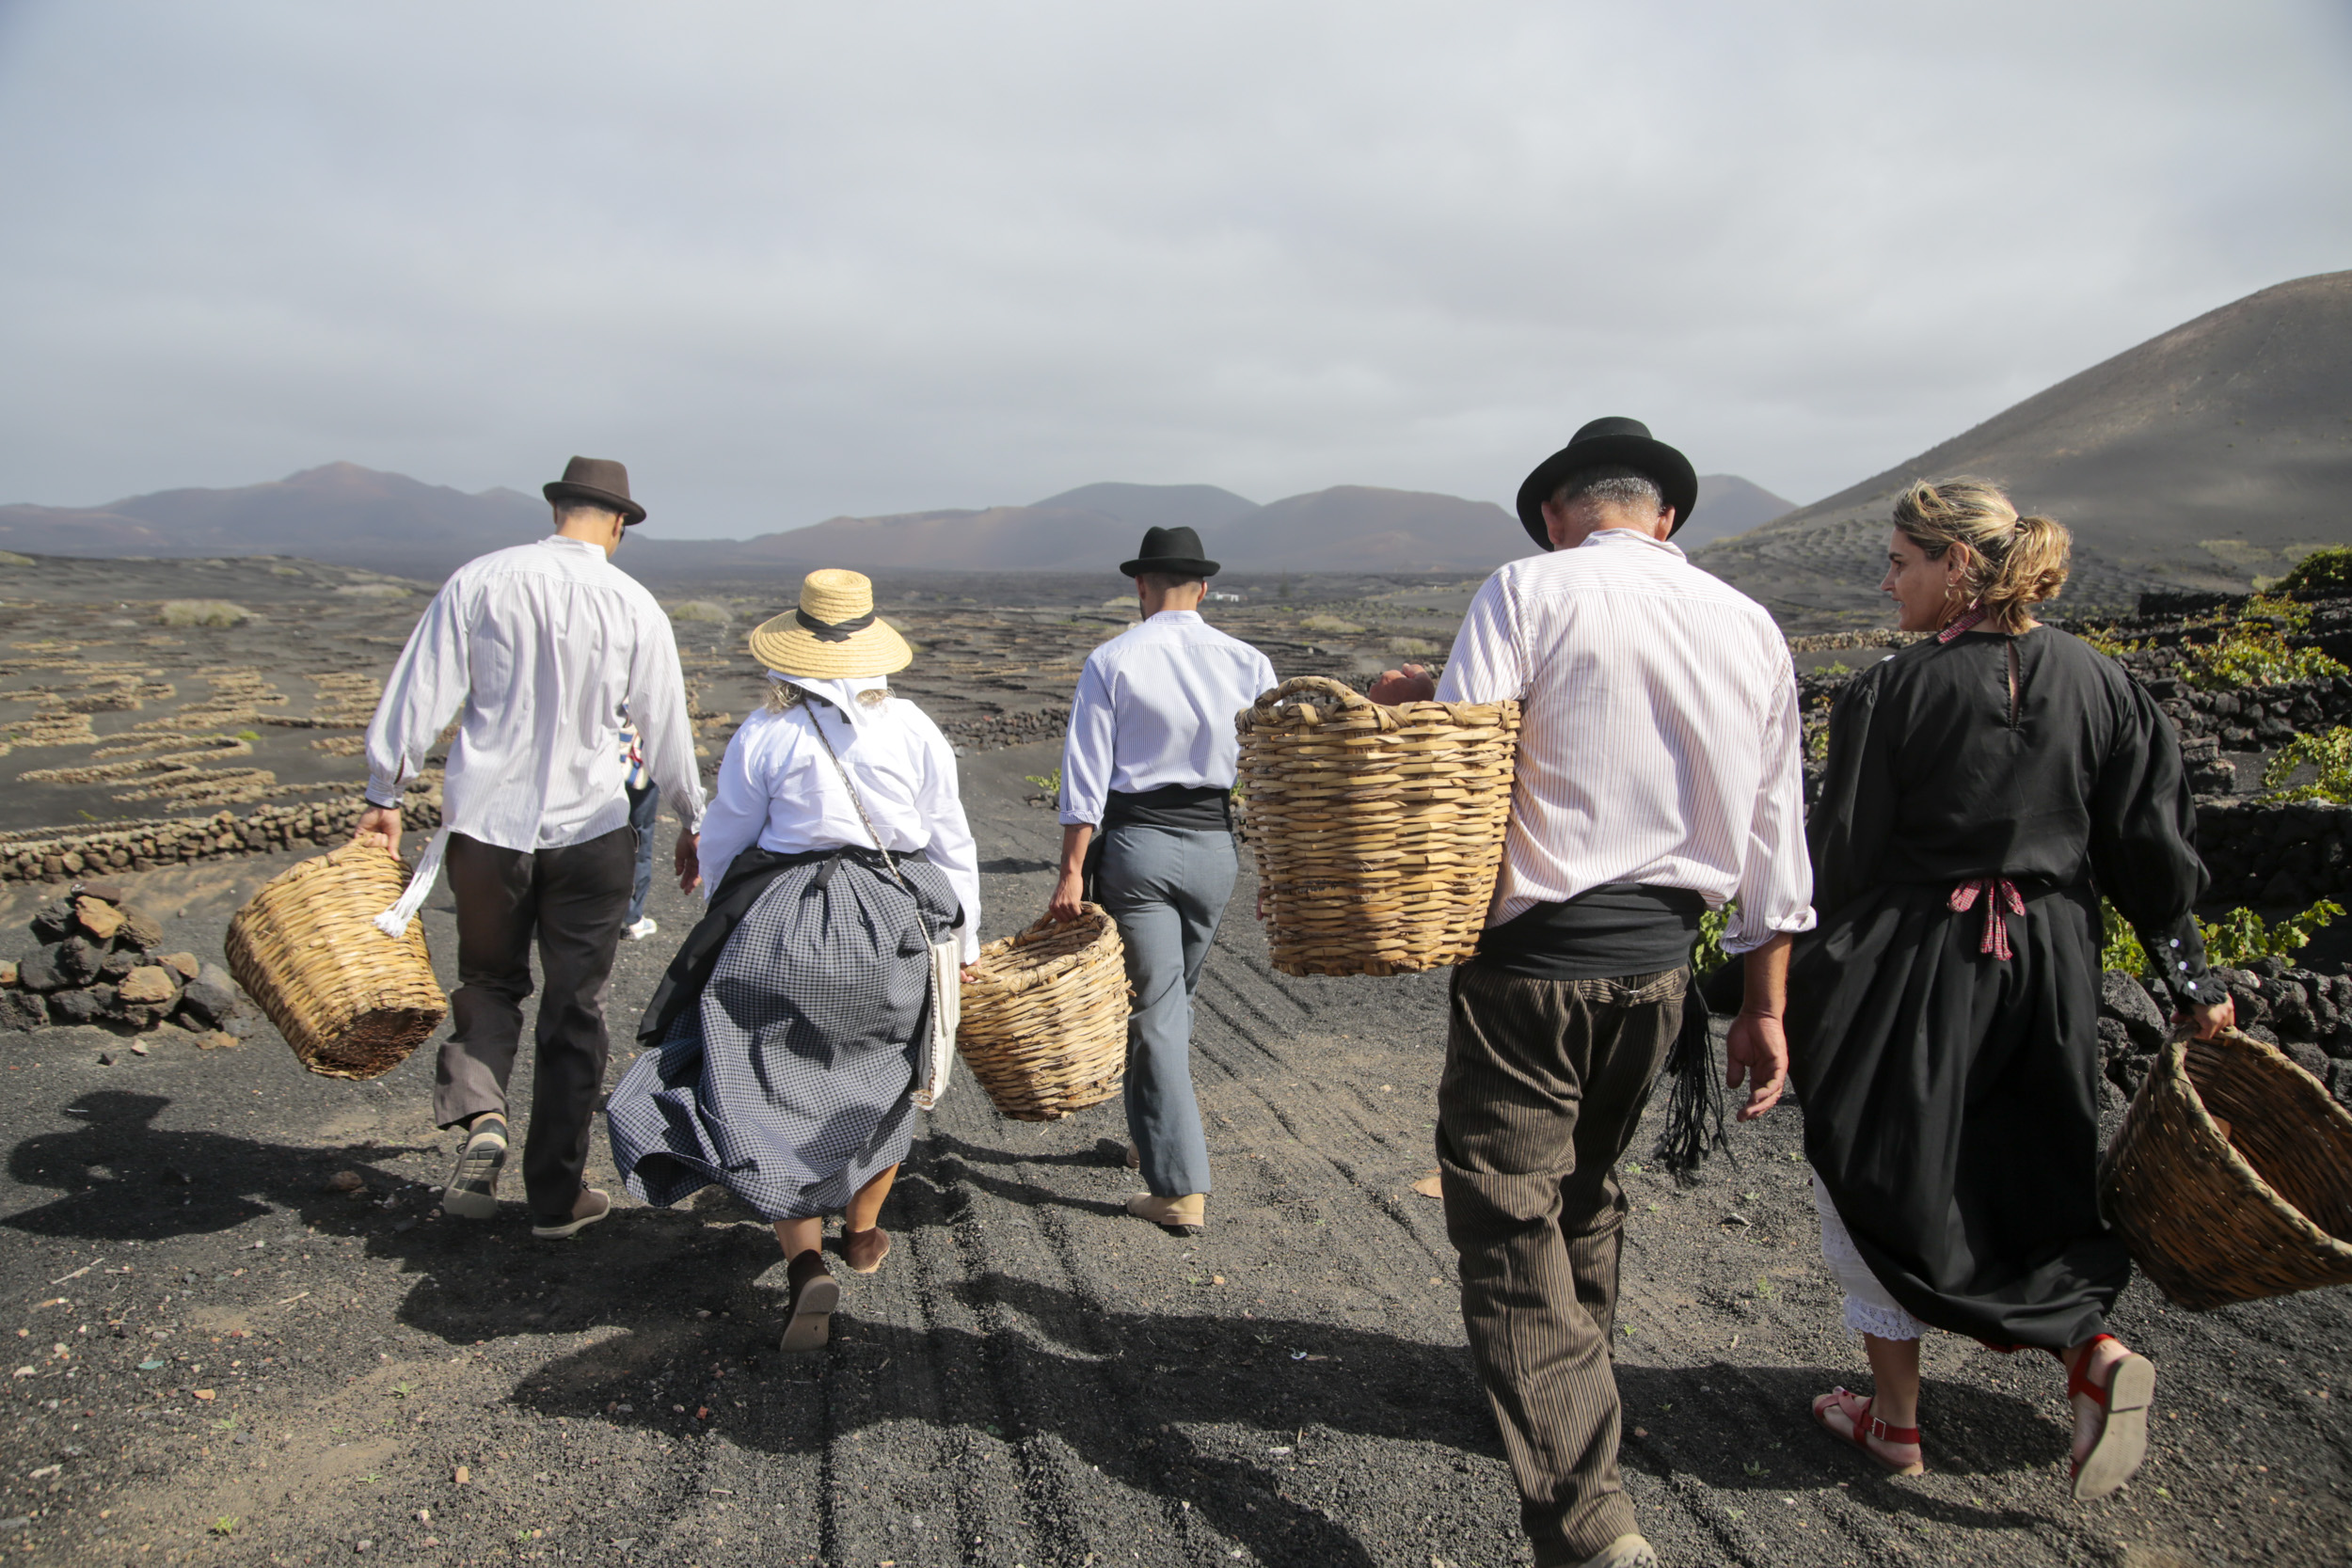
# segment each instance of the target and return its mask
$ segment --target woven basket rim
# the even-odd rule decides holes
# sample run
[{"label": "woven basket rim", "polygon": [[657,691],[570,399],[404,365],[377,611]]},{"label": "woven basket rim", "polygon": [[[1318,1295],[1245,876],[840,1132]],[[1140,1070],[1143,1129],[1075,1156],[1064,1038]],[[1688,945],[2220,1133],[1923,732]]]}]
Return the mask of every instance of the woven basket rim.
[{"label": "woven basket rim", "polygon": [[1489,721],[1468,726],[1464,716],[1488,710],[1497,723],[1518,705],[1508,700],[1495,703],[1447,703],[1430,700],[1393,705],[1379,705],[1344,683],[1326,675],[1295,676],[1259,695],[1250,707],[1241,710],[1236,719],[1237,728],[1245,732],[1261,722],[1270,722],[1282,708],[1306,705],[1300,699],[1315,695],[1334,699],[1343,713],[1370,709],[1384,732],[1439,721],[1468,727],[1487,728]]},{"label": "woven basket rim", "polygon": [[[2352,1267],[2352,1245],[2325,1229],[2289,1201],[2244,1156],[2210,1113],[2186,1069],[2187,1032],[2176,1030],[2168,1040],[2163,1069],[2185,1105],[2195,1124],[2213,1138],[2222,1151],[2223,1166],[2246,1192],[2336,1261]],[[2352,1114],[2336,1102],[2324,1085],[2287,1054],[2233,1025],[2218,1032],[2207,1045],[2221,1044],[2268,1060],[2265,1065],[2289,1069],[2316,1089],[2327,1115],[2352,1135]]]},{"label": "woven basket rim", "polygon": [[[1083,904],[1075,921],[1057,922],[1047,914],[1014,935],[999,939],[983,946],[974,965],[975,976],[966,985],[973,990],[987,987],[1015,996],[1062,977],[1076,966],[1103,961],[1105,932],[1116,934],[1116,923],[1104,907],[1091,902]],[[1019,972],[1025,982],[1016,989],[1007,975],[985,969],[992,958],[1001,959],[1052,934],[1057,926],[1089,925],[1093,929],[1081,945]]]}]

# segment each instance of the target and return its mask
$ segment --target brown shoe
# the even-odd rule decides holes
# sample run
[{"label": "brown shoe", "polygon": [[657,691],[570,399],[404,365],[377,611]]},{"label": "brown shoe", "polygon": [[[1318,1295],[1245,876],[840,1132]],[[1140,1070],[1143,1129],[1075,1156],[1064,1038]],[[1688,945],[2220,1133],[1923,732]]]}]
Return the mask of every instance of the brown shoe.
[{"label": "brown shoe", "polygon": [[611,1197],[603,1191],[583,1185],[569,1215],[533,1219],[532,1236],[539,1239],[558,1239],[572,1236],[588,1226],[607,1218],[612,1209]]},{"label": "brown shoe", "polygon": [[787,1277],[790,1287],[787,1322],[780,1341],[780,1349],[787,1354],[818,1350],[828,1342],[830,1319],[839,1303],[839,1286],[828,1271],[820,1252],[813,1248],[798,1255],[788,1262]]},{"label": "brown shoe", "polygon": [[842,1249],[849,1267],[852,1273],[863,1275],[875,1274],[891,1248],[891,1238],[882,1227],[876,1226],[861,1231],[844,1230],[842,1234]]},{"label": "brown shoe", "polygon": [[1200,1235],[1205,1224],[1205,1194],[1196,1194],[1174,1196],[1162,1196],[1147,1193],[1132,1196],[1125,1206],[1129,1213],[1152,1222],[1174,1234],[1188,1237]]}]

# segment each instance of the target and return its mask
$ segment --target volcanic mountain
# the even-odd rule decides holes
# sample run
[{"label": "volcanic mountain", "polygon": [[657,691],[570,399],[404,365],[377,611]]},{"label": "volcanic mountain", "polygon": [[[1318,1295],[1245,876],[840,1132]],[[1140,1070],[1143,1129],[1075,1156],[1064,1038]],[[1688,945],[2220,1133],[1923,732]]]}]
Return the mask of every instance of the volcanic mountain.
[{"label": "volcanic mountain", "polygon": [[2305,552],[2352,535],[2352,271],[2281,283],[2204,315],[2065,380],[1897,467],[1704,552],[1700,563],[1765,602],[1791,627],[1883,620],[1878,583],[1891,499],[1909,481],[1973,472],[2003,482],[2022,507],[2054,516],[2074,531],[2075,573],[2060,605],[2087,609],[2124,602],[2146,585],[2245,590],[2282,572]]}]

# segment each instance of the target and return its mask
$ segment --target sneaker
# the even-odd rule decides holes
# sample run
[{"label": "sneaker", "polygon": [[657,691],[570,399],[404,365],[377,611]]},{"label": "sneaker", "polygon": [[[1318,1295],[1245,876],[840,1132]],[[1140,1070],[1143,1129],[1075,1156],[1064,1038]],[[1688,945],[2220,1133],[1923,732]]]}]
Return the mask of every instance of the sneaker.
[{"label": "sneaker", "polygon": [[558,1239],[572,1236],[588,1226],[607,1218],[612,1209],[610,1196],[603,1191],[583,1185],[569,1215],[551,1218],[533,1217],[532,1236],[539,1239]]},{"label": "sneaker", "polygon": [[622,927],[622,935],[629,941],[643,941],[656,934],[658,930],[657,921],[648,916]]},{"label": "sneaker", "polygon": [[494,1218],[498,1207],[497,1185],[509,1151],[504,1120],[493,1115],[477,1118],[459,1154],[455,1168],[441,1196],[442,1212],[454,1216],[478,1219]]}]

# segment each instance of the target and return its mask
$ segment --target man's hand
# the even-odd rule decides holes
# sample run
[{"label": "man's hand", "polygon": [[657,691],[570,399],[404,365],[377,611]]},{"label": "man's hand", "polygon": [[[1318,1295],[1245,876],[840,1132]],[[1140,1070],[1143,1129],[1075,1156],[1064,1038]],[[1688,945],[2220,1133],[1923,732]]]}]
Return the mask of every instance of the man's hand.
[{"label": "man's hand", "polygon": [[2235,1026],[2234,999],[2225,992],[2220,1002],[2211,1006],[2197,1006],[2174,1016],[2175,1025],[2186,1022],[2193,1023],[2195,1037],[2201,1040],[2211,1040],[2221,1029]]},{"label": "man's hand", "polygon": [[1083,877],[1081,869],[1073,867],[1063,871],[1058,877],[1046,911],[1047,917],[1058,923],[1079,918],[1083,902]]},{"label": "man's hand", "polygon": [[1745,1080],[1749,1089],[1748,1102],[1738,1111],[1738,1120],[1746,1121],[1761,1117],[1779,1101],[1787,1083],[1788,1054],[1781,1018],[1776,1014],[1742,1011],[1730,1025],[1727,1040],[1726,1085],[1737,1090]]},{"label": "man's hand", "polygon": [[681,893],[692,894],[701,883],[698,850],[698,833],[681,828],[675,846],[674,864]]},{"label": "man's hand", "polygon": [[371,803],[364,808],[355,827],[354,842],[376,844],[396,857],[403,825],[400,808],[376,806]]},{"label": "man's hand", "polygon": [[1046,911],[1046,918],[1058,923],[1077,919],[1082,912],[1085,860],[1096,830],[1091,823],[1064,824],[1058,876]]},{"label": "man's hand", "polygon": [[1411,702],[1435,700],[1436,685],[1424,665],[1407,664],[1401,670],[1386,670],[1372,685],[1368,694],[1372,702],[1384,705],[1395,705]]}]

